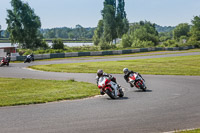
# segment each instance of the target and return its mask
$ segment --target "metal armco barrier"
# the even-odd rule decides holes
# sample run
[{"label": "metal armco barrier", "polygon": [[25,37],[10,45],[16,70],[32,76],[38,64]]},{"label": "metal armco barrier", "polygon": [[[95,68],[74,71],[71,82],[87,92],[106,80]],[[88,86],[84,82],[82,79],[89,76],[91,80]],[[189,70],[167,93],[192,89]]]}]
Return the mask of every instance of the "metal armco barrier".
[{"label": "metal armco barrier", "polygon": [[[128,54],[142,52],[159,51],[173,51],[193,49],[196,47],[194,46],[184,46],[186,47],[181,47],[165,48],[158,48],[160,47],[152,48],[146,48],[134,49],[122,50],[106,51],[102,51],[86,52],[77,52],[61,53],[45,54],[34,55],[35,60],[47,59],[54,58],[61,58],[70,57],[87,56],[96,56],[107,55],[111,55]],[[14,61],[25,61],[23,60],[27,57],[25,56],[18,56],[14,57],[11,57],[11,60]],[[2,58],[1,56],[0,59]]]}]

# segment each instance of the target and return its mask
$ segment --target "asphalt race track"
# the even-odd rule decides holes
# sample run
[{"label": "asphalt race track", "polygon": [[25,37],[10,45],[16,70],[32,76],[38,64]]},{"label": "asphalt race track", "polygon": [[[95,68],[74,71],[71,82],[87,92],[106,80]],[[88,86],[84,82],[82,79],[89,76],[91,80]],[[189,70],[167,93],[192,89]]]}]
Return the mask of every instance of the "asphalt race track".
[{"label": "asphalt race track", "polygon": [[[200,128],[200,76],[172,76],[150,75],[143,75],[143,76],[147,83],[148,88],[147,92],[142,92],[130,87],[125,81],[122,74],[112,74],[117,78],[117,82],[125,89],[125,97],[120,99],[112,100],[106,96],[100,96],[79,100],[54,102],[43,104],[28,105],[24,106],[2,107],[0,109],[0,133],[106,133],[156,133],[192,128]],[[26,69],[26,66],[32,65],[62,63],[90,62],[99,61],[109,61],[148,58],[154,58],[189,55],[200,55],[200,52],[195,52],[191,53],[185,53],[162,55],[158,55],[134,57],[127,57],[123,56],[118,58],[114,57],[92,58],[88,57],[76,58],[52,61],[36,61],[30,64],[18,63],[11,63],[9,67],[0,67],[0,77],[32,78],[37,79],[50,79],[63,80],[74,79],[78,81],[83,81],[93,83],[95,83],[95,78],[96,74],[86,74],[82,73],[80,74],[68,73],[44,72]]]}]

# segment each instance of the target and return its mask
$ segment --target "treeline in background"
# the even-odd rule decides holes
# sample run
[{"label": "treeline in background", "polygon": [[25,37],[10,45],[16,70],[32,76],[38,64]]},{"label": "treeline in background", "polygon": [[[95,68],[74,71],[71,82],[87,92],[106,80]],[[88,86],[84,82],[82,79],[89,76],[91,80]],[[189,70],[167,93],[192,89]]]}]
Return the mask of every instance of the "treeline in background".
[{"label": "treeline in background", "polygon": [[[104,6],[101,11],[102,17],[98,22],[97,27],[89,28],[85,28],[80,25],[76,25],[75,28],[70,28],[66,27],[47,29],[41,29],[41,24],[40,17],[35,14],[33,8],[32,10],[28,3],[25,3],[20,0],[11,0],[11,5],[13,9],[7,11],[8,15],[6,19],[7,26],[7,30],[2,30],[0,25],[0,41],[5,42],[9,40],[12,44],[17,44],[20,52],[20,50],[24,53],[32,52],[37,53],[50,53],[78,51],[95,51],[102,50],[125,49],[141,48],[150,47],[175,47],[193,45],[200,48],[200,16],[194,16],[191,21],[191,24],[185,23],[181,23],[176,26],[160,26],[154,23],[149,21],[131,22],[128,21],[127,16],[125,9],[125,0],[104,0]],[[77,42],[93,42],[94,45],[90,46],[70,47],[63,44],[68,41]],[[52,46],[48,46],[48,42],[52,42]]]}]

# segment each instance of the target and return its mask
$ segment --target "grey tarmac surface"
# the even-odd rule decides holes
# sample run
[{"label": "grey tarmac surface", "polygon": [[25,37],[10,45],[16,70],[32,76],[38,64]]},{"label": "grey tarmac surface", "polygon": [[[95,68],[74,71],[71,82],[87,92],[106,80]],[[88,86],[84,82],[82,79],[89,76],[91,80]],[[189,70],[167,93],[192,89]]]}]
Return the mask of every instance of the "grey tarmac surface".
[{"label": "grey tarmac surface", "polygon": [[[200,126],[200,76],[181,76],[147,75],[143,75],[147,83],[148,91],[144,92],[139,91],[135,88],[131,88],[125,81],[122,74],[112,74],[117,78],[117,82],[125,89],[125,97],[120,99],[112,100],[106,96],[100,96],[79,100],[55,102],[43,104],[31,105],[24,106],[4,107],[0,107],[0,133],[103,133],[107,132],[124,133],[156,133],[172,131],[176,129],[199,128]],[[157,55],[136,57],[104,58],[100,59],[86,58],[68,59],[52,61],[36,61],[30,64],[18,63],[11,63],[9,67],[0,67],[0,77],[32,78],[37,79],[50,79],[63,80],[74,79],[78,81],[83,81],[93,83],[95,83],[95,74],[86,74],[82,73],[80,74],[68,73],[44,72],[26,69],[26,67],[30,65],[64,63],[88,62],[101,61],[130,60],[134,59],[167,57],[172,56],[196,55],[200,55],[199,51],[191,53],[176,54],[164,55]]]}]

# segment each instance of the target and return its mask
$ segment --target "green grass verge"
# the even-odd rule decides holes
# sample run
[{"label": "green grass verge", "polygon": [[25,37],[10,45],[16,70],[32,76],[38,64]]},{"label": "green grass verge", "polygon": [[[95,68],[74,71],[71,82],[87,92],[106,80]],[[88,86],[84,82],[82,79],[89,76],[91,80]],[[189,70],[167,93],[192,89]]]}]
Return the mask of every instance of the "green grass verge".
[{"label": "green grass verge", "polygon": [[78,82],[73,80],[61,81],[55,80],[51,80],[31,79],[26,79],[6,78],[0,78],[0,106],[22,105],[39,103],[43,103],[55,101],[64,100],[79,99],[94,96],[100,93],[96,85],[89,83],[82,82]]},{"label": "green grass verge", "polygon": [[114,74],[121,73],[123,68],[126,67],[134,71],[140,72],[142,74],[164,75],[194,75],[199,76],[200,74],[200,55],[191,55],[193,56],[189,56],[169,57],[159,58],[145,59],[129,60],[119,61],[99,62],[79,63],[59,64],[42,65],[34,66],[30,66],[30,68],[45,71],[63,72],[74,73],[95,73],[99,69],[103,69],[105,72]]},{"label": "green grass verge", "polygon": [[175,131],[175,133],[200,133],[200,129],[194,129],[196,130],[191,130],[179,131]]}]

